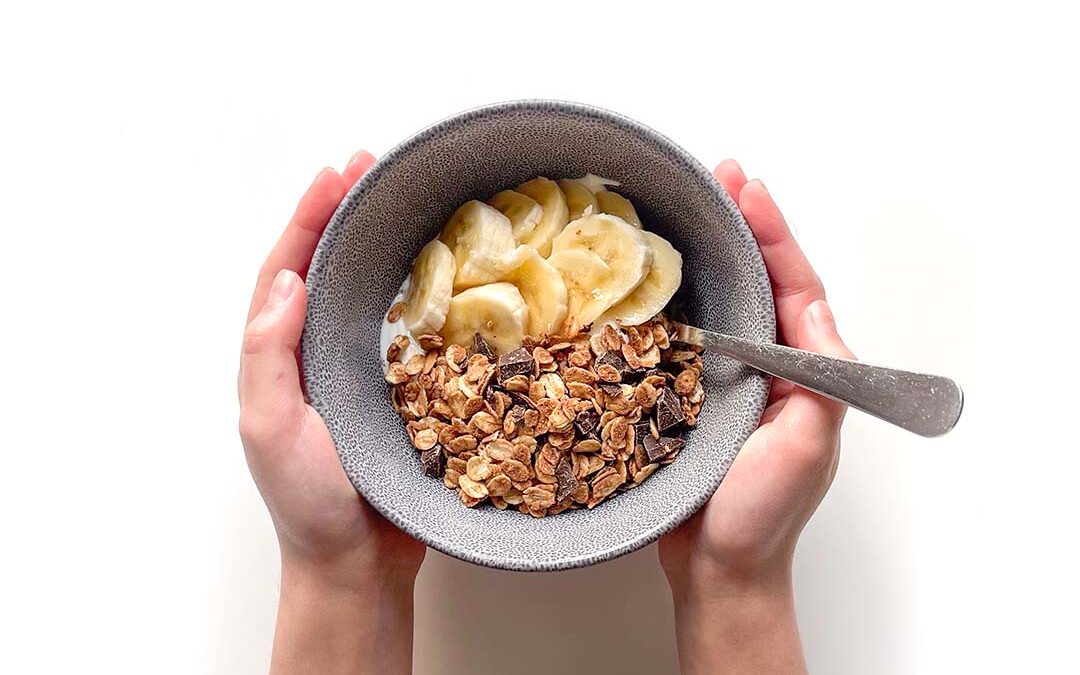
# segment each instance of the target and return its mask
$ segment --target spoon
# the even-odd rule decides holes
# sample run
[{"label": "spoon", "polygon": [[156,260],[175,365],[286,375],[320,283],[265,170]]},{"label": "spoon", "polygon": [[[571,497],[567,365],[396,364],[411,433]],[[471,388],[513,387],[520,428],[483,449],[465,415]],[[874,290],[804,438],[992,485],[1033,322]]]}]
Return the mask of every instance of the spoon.
[{"label": "spoon", "polygon": [[676,339],[735,359],[756,369],[843,403],[922,436],[931,437],[943,435],[954,427],[960,417],[963,405],[963,393],[953,380],[944,377],[875,366],[851,360],[826,356],[780,345],[756,342],[677,323]]}]

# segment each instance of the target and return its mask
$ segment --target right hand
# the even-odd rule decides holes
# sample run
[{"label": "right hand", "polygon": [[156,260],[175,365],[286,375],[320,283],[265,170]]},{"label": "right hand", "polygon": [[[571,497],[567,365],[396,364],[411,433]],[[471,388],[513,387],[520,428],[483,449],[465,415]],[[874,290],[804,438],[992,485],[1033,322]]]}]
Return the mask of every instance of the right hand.
[{"label": "right hand", "polygon": [[[840,429],[847,408],[842,404],[774,378],[768,404],[758,428],[745,443],[719,489],[701,511],[661,541],[660,558],[675,593],[704,591],[726,583],[790,583],[792,557],[798,537],[830,486],[838,464]],[[826,302],[823,286],[794,238],[775,203],[761,180],[748,181],[737,163],[730,159],[717,166],[714,175],[738,204],[761,249],[774,293],[779,340],[787,345],[836,357],[854,358],[836,332],[833,316]]]}]

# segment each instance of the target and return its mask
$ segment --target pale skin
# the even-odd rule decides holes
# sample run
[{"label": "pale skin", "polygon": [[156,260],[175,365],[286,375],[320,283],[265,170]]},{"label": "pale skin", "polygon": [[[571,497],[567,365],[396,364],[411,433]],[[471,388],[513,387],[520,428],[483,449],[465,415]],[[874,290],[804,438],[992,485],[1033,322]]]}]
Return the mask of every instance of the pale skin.
[{"label": "pale skin", "polygon": [[[307,305],[303,280],[322,231],[345,193],[375,161],[369,153],[357,152],[341,173],[327,168],[318,174],[259,273],[244,335],[239,382],[241,436],[251,472],[273,518],[281,555],[281,590],[270,673],[409,673],[411,669],[414,580],[424,557],[425,547],[387,522],[359,497],[341,468],[327,426],[304,399],[296,356]],[[672,588],[680,662],[683,673],[805,673],[792,596],[791,564],[799,534],[828,489],[836,469],[845,407],[779,381],[774,386],[761,425],[744,446],[719,490],[699,513],[660,542],[660,560]],[[837,334],[821,285],[761,181],[747,181],[737,163],[727,159],[713,173],[738,204],[761,247],[775,294],[779,337],[786,344],[835,356],[852,357]]]}]

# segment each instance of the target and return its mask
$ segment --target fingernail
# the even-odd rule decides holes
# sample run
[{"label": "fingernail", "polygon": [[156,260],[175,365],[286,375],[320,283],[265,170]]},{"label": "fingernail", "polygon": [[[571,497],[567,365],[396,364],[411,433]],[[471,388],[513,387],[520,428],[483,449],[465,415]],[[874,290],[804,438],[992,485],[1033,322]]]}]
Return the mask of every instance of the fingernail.
[{"label": "fingernail", "polygon": [[296,274],[290,270],[286,269],[282,269],[276,275],[268,296],[267,303],[271,305],[279,305],[285,302],[293,293],[295,286]]},{"label": "fingernail", "polygon": [[831,330],[835,330],[835,320],[830,308],[825,300],[816,300],[810,305],[808,309],[811,321],[817,327]]},{"label": "fingernail", "polygon": [[759,186],[767,193],[769,193],[769,191],[762,180],[758,178],[756,178],[752,181],[758,183]]},{"label": "fingernail", "polygon": [[330,167],[325,167],[319,171],[312,182],[311,186],[313,186],[319,182],[323,177],[323,176],[329,172],[333,172],[335,170]]},{"label": "fingernail", "polygon": [[350,166],[357,163],[369,161],[369,158],[373,160],[375,158],[368,151],[364,150],[360,150],[352,155],[347,164]]}]

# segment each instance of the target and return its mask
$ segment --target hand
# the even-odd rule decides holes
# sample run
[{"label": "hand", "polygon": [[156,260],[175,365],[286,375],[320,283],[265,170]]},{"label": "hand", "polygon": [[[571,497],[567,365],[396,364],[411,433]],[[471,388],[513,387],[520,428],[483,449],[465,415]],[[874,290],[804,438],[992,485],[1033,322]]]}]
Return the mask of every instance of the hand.
[{"label": "hand", "polygon": [[[695,516],[661,540],[659,554],[675,598],[680,657],[685,672],[754,672],[790,672],[804,669],[791,596],[791,566],[796,543],[803,528],[829,488],[838,464],[840,431],[846,406],[780,380],[775,380],[759,427],[747,440],[717,492]],[[788,345],[833,356],[853,358],[837,334],[823,288],[764,185],[758,180],[748,182],[737,162],[726,160],[713,173],[739,206],[762,251],[774,294],[780,341]],[[770,643],[754,646],[752,640],[733,638],[748,631]],[[735,634],[733,623],[742,624]]]},{"label": "hand", "polygon": [[[411,589],[426,548],[397,529],[361,499],[342,469],[331,437],[320,415],[305,402],[296,358],[308,302],[303,279],[324,228],[346,192],[375,161],[369,153],[359,152],[351,159],[342,176],[329,167],[318,174],[259,273],[244,335],[239,381],[240,431],[249,467],[275,524],[282,560],[282,592],[273,660],[274,671],[332,672],[338,668],[357,673],[353,652],[372,641],[363,667],[380,668],[378,672],[407,672],[411,651]],[[399,660],[407,653],[404,669]]]}]

